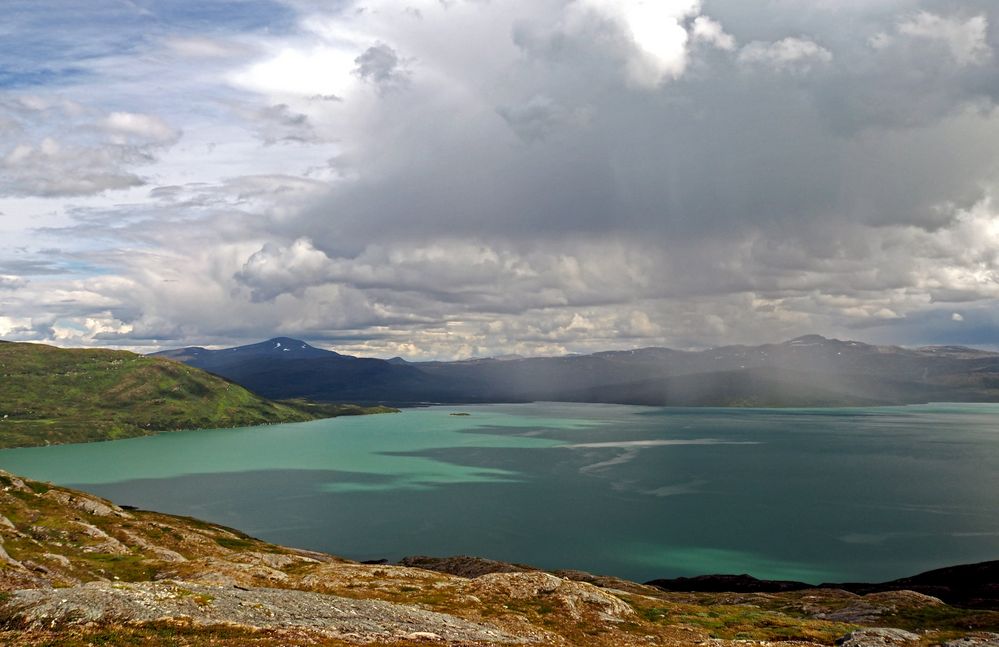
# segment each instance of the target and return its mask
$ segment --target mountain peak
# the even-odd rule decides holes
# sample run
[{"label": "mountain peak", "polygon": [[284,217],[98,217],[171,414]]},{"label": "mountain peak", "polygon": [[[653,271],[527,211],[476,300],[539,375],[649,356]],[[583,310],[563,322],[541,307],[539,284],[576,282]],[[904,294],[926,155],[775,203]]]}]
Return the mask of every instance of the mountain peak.
[{"label": "mountain peak", "polygon": [[827,343],[834,340],[827,338],[817,334],[808,334],[797,337],[785,342],[785,344],[791,345],[818,344]]},{"label": "mountain peak", "polygon": [[268,354],[280,354],[286,357],[307,357],[324,356],[337,353],[323,349],[315,347],[301,340],[288,337],[276,337],[257,343],[228,349],[224,352],[240,352],[244,354],[251,353],[255,355]]},{"label": "mountain peak", "polygon": [[303,341],[288,337],[275,337],[260,343],[273,345],[278,348],[286,347],[299,348],[315,348]]}]

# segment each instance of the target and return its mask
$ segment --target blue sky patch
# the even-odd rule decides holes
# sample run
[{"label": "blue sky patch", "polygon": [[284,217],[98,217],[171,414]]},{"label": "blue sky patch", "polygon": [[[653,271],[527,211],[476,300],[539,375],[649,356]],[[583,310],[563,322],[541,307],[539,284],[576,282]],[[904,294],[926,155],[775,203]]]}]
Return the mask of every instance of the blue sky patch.
[{"label": "blue sky patch", "polygon": [[251,32],[283,33],[294,28],[296,15],[290,7],[268,0],[226,0],[207,2],[184,0],[88,0],[86,4],[73,5],[65,2],[15,0],[4,5],[4,24],[0,28],[0,87],[19,88],[65,84],[80,80],[87,72],[88,62],[139,53],[153,40],[166,35],[213,36]]}]

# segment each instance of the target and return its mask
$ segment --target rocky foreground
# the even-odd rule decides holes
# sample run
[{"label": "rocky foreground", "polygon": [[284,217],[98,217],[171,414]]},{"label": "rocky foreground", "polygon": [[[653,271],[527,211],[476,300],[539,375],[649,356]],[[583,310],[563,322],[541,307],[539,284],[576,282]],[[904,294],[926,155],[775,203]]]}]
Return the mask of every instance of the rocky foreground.
[{"label": "rocky foreground", "polygon": [[410,558],[402,565],[359,564],[328,555],[271,545],[234,530],[187,518],[122,508],[97,497],[0,473],[0,645],[140,645],[450,645],[463,647],[522,644],[611,646],[768,644],[914,647],[937,644],[959,647],[999,645],[999,611],[957,608],[928,595],[905,590],[861,595],[831,588],[767,593],[667,592],[650,586],[573,571],[549,573],[527,567],[471,558]]}]

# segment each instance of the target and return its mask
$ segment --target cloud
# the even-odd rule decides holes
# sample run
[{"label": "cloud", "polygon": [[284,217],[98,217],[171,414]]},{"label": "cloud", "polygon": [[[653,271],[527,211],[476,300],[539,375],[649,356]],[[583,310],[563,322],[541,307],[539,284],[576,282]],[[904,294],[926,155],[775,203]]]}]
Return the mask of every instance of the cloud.
[{"label": "cloud", "polygon": [[742,63],[750,65],[761,65],[780,71],[808,72],[814,65],[828,63],[834,58],[830,51],[810,40],[796,37],[788,37],[778,41],[772,42],[754,41],[743,47],[739,53],[738,60]]},{"label": "cloud", "polygon": [[401,86],[406,84],[409,78],[409,73],[405,68],[403,63],[394,49],[386,44],[380,43],[367,48],[361,55],[353,60],[357,65],[354,71],[361,78],[376,85],[383,90]]},{"label": "cloud", "polygon": [[36,196],[53,197],[89,195],[139,186],[146,182],[131,169],[155,162],[157,154],[176,143],[181,134],[154,115],[115,111],[102,117],[74,102],[52,102],[28,95],[6,105],[8,118],[18,124],[18,136],[11,138],[6,149],[0,148],[0,196]]},{"label": "cloud", "polygon": [[0,290],[14,290],[19,289],[27,285],[28,281],[22,277],[18,276],[0,274]]},{"label": "cloud", "polygon": [[269,243],[250,256],[235,277],[237,281],[251,288],[253,300],[269,300],[288,292],[300,292],[308,287],[325,282],[329,276],[330,259],[322,252],[316,249],[308,239],[301,238],[287,247],[282,247]]},{"label": "cloud", "polygon": [[68,147],[51,138],[45,138],[36,145],[21,144],[8,151],[0,161],[0,195],[70,196],[91,194],[143,185],[144,181],[138,176],[125,170],[126,163],[142,163],[141,153],[114,146],[103,148],[90,148]]},{"label": "cloud", "polygon": [[[999,71],[987,63],[996,8],[974,0],[958,15],[931,13],[928,3],[905,0],[745,4],[742,0],[638,2],[540,0],[415,2],[411,12],[388,0],[327,6],[289,2],[296,15],[268,33],[252,16],[214,31],[187,17],[167,34],[142,22],[117,24],[112,43],[96,38],[94,29],[68,30],[88,42],[87,73],[3,98],[0,183],[0,272],[28,282],[0,293],[0,310],[22,338],[151,347],[255,340],[280,332],[325,342],[349,352],[418,358],[574,352],[624,347],[771,341],[810,332],[888,342],[983,341],[999,322],[998,121],[995,110]],[[261,16],[276,8],[252,3]]]},{"label": "cloud", "polygon": [[[699,0],[667,0],[656,2],[645,0],[582,0],[578,5],[580,14],[590,14],[616,25],[628,43],[627,68],[630,79],[639,86],[654,87],[669,78],[676,78],[683,74],[688,62],[687,48],[690,38],[683,21],[698,14],[701,4]],[[570,24],[584,21],[586,16],[575,15],[576,11],[570,10]],[[702,31],[709,26],[702,24]]]},{"label": "cloud", "polygon": [[244,44],[228,40],[203,36],[169,36],[163,40],[164,47],[173,54],[181,57],[199,60],[228,59],[247,56],[252,53],[252,48]]},{"label": "cloud", "polygon": [[303,47],[290,47],[278,48],[243,69],[234,70],[231,74],[231,81],[235,86],[270,95],[309,97],[319,95],[341,96],[349,92],[356,79],[353,73],[356,55],[338,43]]},{"label": "cloud", "polygon": [[109,133],[126,138],[118,141],[128,141],[128,139],[134,139],[144,143],[164,144],[173,143],[179,138],[180,133],[172,128],[164,121],[156,116],[124,112],[113,112],[101,123]]},{"label": "cloud", "polygon": [[315,143],[321,141],[307,115],[293,110],[286,104],[278,104],[260,109],[246,116],[254,123],[257,134],[268,145],[282,142]]},{"label": "cloud", "polygon": [[964,20],[954,17],[944,17],[924,10],[899,23],[897,27],[898,33],[910,37],[939,42],[945,46],[955,61],[961,65],[980,65],[991,59],[992,51],[986,39],[988,23],[986,15],[977,15]]},{"label": "cloud", "polygon": [[693,20],[690,31],[695,41],[704,42],[723,50],[733,50],[736,46],[736,42],[733,36],[725,32],[723,26],[718,22],[707,16],[700,15]]},{"label": "cloud", "polygon": [[519,105],[498,107],[497,112],[517,135],[525,142],[532,142],[544,139],[564,125],[577,124],[585,124],[587,117],[586,111],[582,110],[572,111],[543,95],[536,95],[525,103]]}]

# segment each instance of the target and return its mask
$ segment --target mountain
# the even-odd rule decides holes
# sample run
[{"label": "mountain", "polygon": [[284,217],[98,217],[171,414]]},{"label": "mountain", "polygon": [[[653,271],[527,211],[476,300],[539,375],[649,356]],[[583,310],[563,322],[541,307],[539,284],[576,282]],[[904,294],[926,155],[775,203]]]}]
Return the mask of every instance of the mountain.
[{"label": "mountain", "polygon": [[2,343],[0,351],[0,447],[37,445],[114,439],[176,429],[214,428],[301,421],[354,411],[296,402],[280,403],[263,398],[228,380],[181,363],[119,351],[92,349],[63,349],[39,344]]},{"label": "mountain", "polygon": [[[946,647],[973,647],[994,644],[999,619],[991,589],[974,586],[974,581],[994,581],[996,563],[951,568],[903,580],[861,595],[833,589],[785,590],[762,595],[728,587],[697,593],[683,593],[574,570],[544,571],[528,566],[467,557],[405,559],[401,565],[357,563],[327,554],[269,544],[234,529],[194,519],[121,506],[87,493],[29,480],[0,470],[0,644],[33,647],[45,645],[213,645],[217,647],[269,646],[436,645],[495,647],[512,644],[611,647],[646,645],[698,645],[778,647],[782,645],[942,645]],[[979,608],[966,610],[908,590],[895,591],[895,584],[917,587],[927,583],[943,594],[970,591]]]},{"label": "mountain", "polygon": [[207,367],[223,367],[234,363],[260,359],[267,360],[309,359],[314,358],[343,357],[334,352],[316,348],[304,342],[285,337],[277,337],[263,342],[219,351],[206,349],[201,347],[191,347],[175,350],[164,351],[153,355],[193,364],[203,364]]},{"label": "mountain", "polygon": [[353,357],[311,347],[303,342],[282,338],[247,346],[211,351],[194,347],[161,353],[228,378],[271,398],[306,397],[318,400],[376,402],[403,404],[434,402],[462,403],[547,400],[679,406],[852,406],[921,403],[933,401],[999,401],[999,353],[954,346],[910,348],[872,345],[808,335],[777,344],[754,346],[725,346],[697,352],[652,348],[557,357],[523,358],[510,356],[449,362],[411,362]]},{"label": "mountain", "polygon": [[652,580],[645,584],[667,591],[678,592],[718,592],[767,593],[824,589],[836,589],[863,595],[896,591],[911,591],[936,598],[955,606],[999,611],[999,561],[990,561],[931,570],[917,575],[881,583],[825,583],[814,585],[796,581],[776,580],[760,580],[746,574],[736,575],[710,575]]},{"label": "mountain", "polygon": [[302,341],[280,337],[255,344],[218,350],[193,347],[154,353],[154,357],[173,359],[230,379],[261,395],[272,398],[306,398],[319,401],[416,403],[436,399],[448,390],[445,382],[423,372],[409,363],[369,358],[360,358],[316,348]]}]

